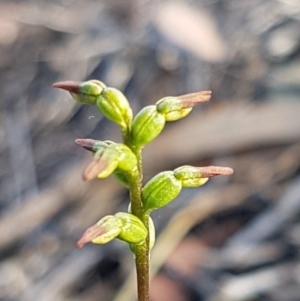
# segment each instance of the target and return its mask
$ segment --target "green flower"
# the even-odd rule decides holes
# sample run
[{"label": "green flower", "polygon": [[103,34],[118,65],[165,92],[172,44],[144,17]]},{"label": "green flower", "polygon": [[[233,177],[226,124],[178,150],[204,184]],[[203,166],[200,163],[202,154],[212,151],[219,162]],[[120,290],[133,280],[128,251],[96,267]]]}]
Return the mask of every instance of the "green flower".
[{"label": "green flower", "polygon": [[62,89],[70,92],[71,96],[77,101],[84,104],[95,105],[98,97],[100,96],[106,87],[105,84],[100,81],[96,80],[89,80],[91,81],[80,82],[72,81],[68,81],[60,82],[53,84],[53,87]]},{"label": "green flower", "polygon": [[109,215],[104,217],[95,224],[87,229],[77,243],[78,247],[83,247],[86,243],[91,242],[95,244],[103,244],[107,243],[113,239],[116,238],[132,244],[139,244],[147,238],[148,233],[146,228],[142,222],[135,216],[129,213],[121,212],[114,215]]},{"label": "green flower", "polygon": [[150,212],[157,209],[165,206],[175,199],[180,193],[182,188],[182,184],[180,180],[176,179],[174,175],[173,176],[173,171],[166,171],[160,173],[154,177],[143,187],[142,192],[142,198],[144,206],[145,211],[149,211]]},{"label": "green flower", "polygon": [[88,104],[97,105],[102,114],[112,121],[119,125],[124,132],[128,131],[132,118],[132,111],[128,101],[122,92],[114,88],[106,87],[106,85],[100,81],[96,80],[91,80],[83,82],[68,81],[55,83],[52,87],[58,88],[69,91],[72,97],[77,101],[84,104]]},{"label": "green flower", "polygon": [[[131,174],[129,173],[135,172],[137,168],[137,160],[136,156],[129,147],[123,144],[119,144],[111,142],[97,142],[93,143],[94,140],[90,140],[88,146],[84,146],[85,148],[89,148],[96,151],[94,154],[94,159],[86,168],[83,173],[83,179],[87,181],[93,179],[97,177],[101,179],[105,178],[112,174],[112,173],[116,172],[120,179],[122,178],[120,174],[122,173],[124,178],[122,182],[126,183],[125,178]],[[82,139],[80,143],[84,144]]]}]

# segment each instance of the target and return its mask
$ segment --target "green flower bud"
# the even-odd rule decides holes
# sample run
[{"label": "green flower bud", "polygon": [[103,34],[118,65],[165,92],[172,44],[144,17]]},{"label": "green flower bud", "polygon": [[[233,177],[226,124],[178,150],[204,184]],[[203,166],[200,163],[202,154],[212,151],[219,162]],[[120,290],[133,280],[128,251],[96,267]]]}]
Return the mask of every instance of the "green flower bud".
[{"label": "green flower bud", "polygon": [[[155,243],[155,227],[152,219],[149,215],[149,250],[151,251]],[[131,251],[135,254],[136,252],[136,244],[129,244],[129,247]]]},{"label": "green flower bud", "polygon": [[192,166],[183,166],[174,170],[174,175],[177,179],[181,181],[183,187],[197,187],[205,184],[209,179],[208,177],[201,177],[201,175],[198,170],[198,169]]},{"label": "green flower bud", "polygon": [[78,247],[83,247],[86,243],[91,242],[95,244],[104,244],[110,241],[115,238],[125,241],[129,243],[138,244],[145,240],[148,234],[147,230],[143,223],[135,216],[129,213],[120,212],[114,215],[115,216],[109,215],[104,217],[94,225],[88,228],[77,243]]},{"label": "green flower bud", "polygon": [[97,144],[98,149],[94,156],[94,160],[88,165],[83,174],[83,180],[89,180],[93,179],[97,177],[101,179],[105,178],[112,174],[113,172],[117,171],[117,175],[119,178],[121,173],[124,173],[123,177],[126,184],[128,175],[125,174],[133,172],[137,169],[137,159],[135,155],[130,148],[123,144],[118,144],[110,142],[100,142],[100,141],[91,145],[87,146],[90,148],[95,149]]},{"label": "green flower bud", "polygon": [[142,109],[135,117],[132,122],[132,142],[136,147],[141,148],[156,138],[160,134],[163,129],[165,125],[165,116],[157,112],[156,106],[152,105],[153,106],[148,106]]},{"label": "green flower bud", "polygon": [[68,81],[55,83],[52,87],[63,89],[69,91],[73,98],[77,101],[81,103],[88,104],[96,104],[101,112],[105,116],[109,119],[118,124],[122,129],[127,131],[128,127],[131,122],[132,118],[132,111],[127,99],[119,90],[112,88],[107,88],[103,82],[96,80],[90,80],[83,82]]},{"label": "green flower bud", "polygon": [[115,214],[115,217],[121,220],[122,224],[122,229],[119,235],[118,234],[118,238],[129,243],[139,244],[147,238],[148,233],[146,228],[142,222],[139,218],[129,213],[122,212]]},{"label": "green flower bud", "polygon": [[177,179],[181,181],[183,187],[197,187],[203,185],[208,181],[210,177],[221,175],[230,175],[233,173],[233,169],[226,167],[213,166],[203,167],[183,166],[174,170],[174,175]]},{"label": "green flower bud", "polygon": [[88,80],[90,81],[81,82],[71,81],[59,82],[54,84],[53,87],[58,88],[60,88],[69,91],[73,98],[77,101],[84,104],[92,104],[92,105],[96,104],[97,98],[103,91],[106,87],[105,84],[100,81],[96,80]]},{"label": "green flower bud", "polygon": [[131,172],[136,169],[138,164],[136,155],[135,155],[129,147],[124,144],[119,143],[121,144],[116,144],[110,147],[110,148],[114,148],[118,153],[118,162],[119,160],[118,169],[120,171],[127,172]]},{"label": "green flower bud", "polygon": [[114,148],[118,153],[118,159],[119,163],[116,170],[115,170],[113,174],[125,187],[129,187],[130,180],[132,173],[133,173],[138,170],[137,169],[138,164],[136,156],[131,150],[130,148],[123,144],[115,144]]},{"label": "green flower bud", "polygon": [[102,93],[102,94],[98,96],[96,104],[99,109],[102,113],[106,117],[117,124],[123,129],[127,129],[127,128],[130,123],[132,119],[132,111],[128,101],[126,97],[119,90],[112,88],[106,88]]},{"label": "green flower bud", "polygon": [[182,187],[181,181],[175,178],[172,171],[165,171],[167,172],[162,172],[157,175],[153,178],[146,184],[142,190],[142,197],[145,211],[152,211],[165,206],[175,199],[181,191]]},{"label": "green flower bud", "polygon": [[182,118],[188,115],[191,111],[194,106],[202,102],[205,102],[209,100],[211,96],[211,91],[203,91],[201,92],[193,93],[176,97],[166,97],[160,100],[156,103],[157,111],[165,116],[166,121],[174,121]]}]

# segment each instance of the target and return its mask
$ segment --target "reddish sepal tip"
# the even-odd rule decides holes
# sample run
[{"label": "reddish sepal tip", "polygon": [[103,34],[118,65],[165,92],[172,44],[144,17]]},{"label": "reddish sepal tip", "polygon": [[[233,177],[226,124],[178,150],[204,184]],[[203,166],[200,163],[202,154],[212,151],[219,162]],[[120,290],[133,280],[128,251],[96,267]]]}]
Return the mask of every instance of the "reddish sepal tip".
[{"label": "reddish sepal tip", "polygon": [[96,224],[87,229],[83,234],[81,238],[77,241],[77,244],[78,248],[82,248],[85,244],[90,242],[94,239],[106,232],[106,229]]},{"label": "reddish sepal tip", "polygon": [[100,159],[102,158],[97,158],[99,159],[95,159],[89,163],[89,164],[85,169],[82,175],[83,181],[88,181],[93,179],[97,177],[101,172],[107,168],[107,162],[103,160]]},{"label": "reddish sepal tip", "polygon": [[209,166],[205,167],[199,167],[198,169],[201,175],[201,177],[206,178],[208,178],[221,175],[231,175],[235,172],[234,171],[233,169],[229,167],[215,166]]},{"label": "reddish sepal tip", "polygon": [[63,82],[58,82],[53,84],[53,87],[56,88],[62,89],[71,92],[78,92],[80,86],[80,82],[76,81],[65,81]]},{"label": "reddish sepal tip", "polygon": [[86,149],[86,150],[93,151],[93,146],[96,142],[95,140],[91,139],[76,139],[75,142],[77,145],[82,147]]},{"label": "reddish sepal tip", "polygon": [[178,96],[179,100],[180,98],[183,104],[183,107],[190,108],[188,107],[192,107],[200,103],[206,102],[210,100],[212,92],[213,91],[202,91],[198,92],[187,94],[186,95]]}]

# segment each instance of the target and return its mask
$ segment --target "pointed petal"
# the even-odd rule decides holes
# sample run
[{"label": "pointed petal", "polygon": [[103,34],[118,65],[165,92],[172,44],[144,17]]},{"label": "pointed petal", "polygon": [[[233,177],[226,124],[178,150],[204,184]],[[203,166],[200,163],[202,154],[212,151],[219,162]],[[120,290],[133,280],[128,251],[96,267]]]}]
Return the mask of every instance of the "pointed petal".
[{"label": "pointed petal", "polygon": [[230,175],[234,173],[234,171],[233,169],[228,167],[214,166],[208,166],[206,167],[198,167],[197,169],[201,175],[202,178],[208,178],[220,175]]},{"label": "pointed petal", "polygon": [[108,162],[104,160],[103,161],[101,157],[97,159],[94,159],[85,169],[82,176],[84,181],[88,181],[93,179],[97,177],[98,175],[99,174],[109,166]]},{"label": "pointed petal", "polygon": [[200,92],[192,93],[176,97],[182,101],[182,108],[189,108],[194,106],[200,103],[206,102],[210,100],[212,92],[210,91],[202,91]]},{"label": "pointed petal", "polygon": [[75,81],[65,81],[61,82],[58,82],[53,84],[53,87],[56,88],[62,89],[67,91],[72,92],[74,93],[79,92],[81,82]]},{"label": "pointed petal", "polygon": [[80,248],[82,248],[86,243],[91,242],[91,241],[105,233],[107,231],[105,227],[100,226],[97,224],[95,224],[87,229],[83,234],[81,238],[78,240],[77,245]]},{"label": "pointed petal", "polygon": [[76,139],[75,142],[77,145],[82,147],[87,150],[92,151],[93,151],[93,147],[96,142],[96,140],[90,139]]}]

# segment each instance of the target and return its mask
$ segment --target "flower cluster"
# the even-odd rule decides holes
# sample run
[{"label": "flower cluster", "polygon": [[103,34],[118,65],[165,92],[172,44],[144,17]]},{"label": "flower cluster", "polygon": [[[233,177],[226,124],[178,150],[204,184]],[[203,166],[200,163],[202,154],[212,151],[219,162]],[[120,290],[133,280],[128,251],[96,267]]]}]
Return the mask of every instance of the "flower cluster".
[{"label": "flower cluster", "polygon": [[131,191],[131,195],[137,194],[140,204],[135,204],[132,196],[131,205],[128,213],[121,212],[103,217],[99,222],[87,229],[78,242],[79,248],[88,242],[103,244],[117,238],[129,243],[132,251],[136,252],[138,246],[146,242],[151,250],[155,240],[155,231],[153,223],[150,217],[151,212],[167,205],[177,197],[183,188],[203,186],[211,177],[219,175],[229,175],[233,173],[232,168],[213,166],[203,167],[183,166],[171,171],[162,172],[156,175],[138,191],[142,177],[141,170],[141,150],[161,133],[167,122],[178,120],[188,115],[196,104],[209,101],[211,94],[210,90],[174,97],[166,97],[159,100],[156,104],[145,107],[134,117],[131,108],[127,99],[119,90],[108,87],[97,79],[84,82],[69,81],[56,83],[54,87],[69,91],[73,98],[80,103],[97,106],[102,114],[119,126],[123,135],[123,143],[115,143],[111,141],[100,141],[89,139],[77,139],[75,143],[93,153],[93,159],[83,172],[83,180],[102,179],[113,175]]}]

